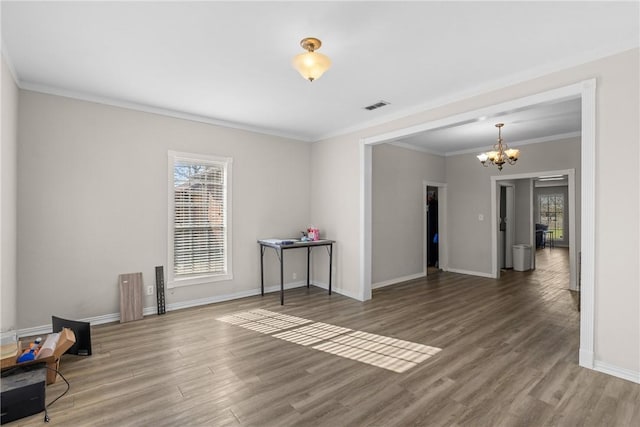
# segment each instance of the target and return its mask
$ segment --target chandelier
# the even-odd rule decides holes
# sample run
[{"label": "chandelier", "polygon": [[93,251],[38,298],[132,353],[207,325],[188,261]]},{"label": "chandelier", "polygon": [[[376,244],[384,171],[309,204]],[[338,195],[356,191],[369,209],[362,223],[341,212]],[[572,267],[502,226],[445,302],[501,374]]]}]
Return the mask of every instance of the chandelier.
[{"label": "chandelier", "polygon": [[518,159],[521,150],[508,148],[506,143],[503,144],[503,140],[501,136],[501,128],[505,125],[502,123],[495,124],[499,132],[497,142],[493,147],[492,151],[486,152],[476,156],[485,168],[489,166],[488,162],[497,166],[500,171],[502,170],[504,164],[508,163],[511,165],[515,164]]},{"label": "chandelier", "polygon": [[325,55],[316,52],[316,50],[320,48],[322,43],[319,39],[310,37],[308,38],[304,38],[300,43],[301,47],[308,51],[306,52],[295,56],[292,62],[293,66],[303,77],[311,82],[321,77],[326,70],[328,70],[331,65],[331,60]]}]

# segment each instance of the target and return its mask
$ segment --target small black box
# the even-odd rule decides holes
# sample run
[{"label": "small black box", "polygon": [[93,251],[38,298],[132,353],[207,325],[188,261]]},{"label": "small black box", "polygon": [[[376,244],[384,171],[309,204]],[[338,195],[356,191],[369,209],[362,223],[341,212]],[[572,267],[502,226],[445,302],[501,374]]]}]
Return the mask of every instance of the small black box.
[{"label": "small black box", "polygon": [[0,424],[6,423],[44,411],[45,407],[45,395],[46,367],[44,363],[21,367],[14,367],[2,373],[0,398],[1,402],[1,409]]}]

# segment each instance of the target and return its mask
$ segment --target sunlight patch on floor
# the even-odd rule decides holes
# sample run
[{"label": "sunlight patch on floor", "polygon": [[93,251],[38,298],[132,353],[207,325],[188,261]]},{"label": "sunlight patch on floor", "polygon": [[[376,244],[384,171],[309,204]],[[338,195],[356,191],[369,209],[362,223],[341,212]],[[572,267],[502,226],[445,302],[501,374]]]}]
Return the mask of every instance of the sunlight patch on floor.
[{"label": "sunlight patch on floor", "polygon": [[417,343],[346,328],[293,316],[281,314],[261,309],[257,309],[224,316],[216,319],[237,326],[300,345],[309,346],[313,349],[400,373],[413,367],[441,351],[439,348]]}]

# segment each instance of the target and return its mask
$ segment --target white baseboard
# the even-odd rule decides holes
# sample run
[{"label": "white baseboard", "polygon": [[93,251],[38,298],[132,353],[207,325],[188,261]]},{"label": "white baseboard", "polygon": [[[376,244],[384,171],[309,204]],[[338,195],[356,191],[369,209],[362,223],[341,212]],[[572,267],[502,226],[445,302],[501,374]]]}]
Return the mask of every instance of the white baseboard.
[{"label": "white baseboard", "polygon": [[593,369],[597,371],[623,379],[636,383],[640,384],[640,372],[618,367],[601,361],[596,360],[593,365]]},{"label": "white baseboard", "polygon": [[[199,306],[259,295],[261,294],[260,288],[240,292],[187,301],[172,303],[166,305],[166,310],[170,311]],[[88,322],[92,325],[97,325],[120,321],[120,313],[111,313],[108,314],[73,320]],[[13,332],[19,337],[41,335],[52,333],[52,326],[51,324],[21,329]],[[289,289],[306,286],[305,280],[285,284],[285,289]],[[143,307],[143,315],[145,316],[157,314],[157,306]],[[280,285],[265,287],[265,293],[276,292],[280,290]]]},{"label": "white baseboard", "polygon": [[583,349],[579,349],[579,365],[586,368],[593,369],[594,367],[594,354],[592,351],[588,351]]},{"label": "white baseboard", "polygon": [[17,332],[18,337],[33,336],[39,335],[48,334],[52,332],[52,325],[43,325],[41,326],[32,327],[28,328],[20,329]]},{"label": "white baseboard", "polygon": [[[334,292],[347,297],[360,301],[362,301],[362,298],[356,293],[352,293],[342,288],[336,288],[332,283],[332,292]],[[326,283],[321,282],[317,281],[313,281],[311,284],[314,286],[327,290],[328,290],[328,284]]]},{"label": "white baseboard", "polygon": [[0,333],[0,345],[10,344],[11,343],[15,343],[17,340],[17,331],[15,330],[11,330]]},{"label": "white baseboard", "polygon": [[[253,296],[260,295],[261,293],[260,289],[251,289],[251,290],[230,294],[216,296],[193,300],[167,304],[166,309],[170,311],[193,307],[201,306],[215,303],[228,301]],[[285,290],[306,286],[306,281],[298,281],[285,284],[284,287]],[[273,286],[265,287],[265,293],[277,292],[281,289],[279,285],[275,285]],[[147,308],[151,311],[147,314],[156,314],[157,310],[155,306]]]},{"label": "white baseboard", "polygon": [[376,289],[402,282],[415,279],[421,278],[426,276],[426,272],[423,272],[391,279],[380,282],[375,283],[371,285],[371,289]]},{"label": "white baseboard", "polygon": [[[120,313],[111,313],[87,318],[75,319],[70,319],[84,322],[88,322],[92,325],[98,325],[107,323],[116,322],[120,320]],[[20,329],[17,331],[18,337],[32,336],[49,334],[52,333],[52,325],[50,324],[44,325]],[[143,315],[147,314],[147,308],[143,308]],[[155,313],[155,307],[153,312]]]},{"label": "white baseboard", "polygon": [[448,270],[443,270],[449,272],[467,275],[477,276],[481,277],[492,278],[493,280],[494,276],[493,275],[489,273],[472,271],[460,269],[450,268],[446,269]]}]

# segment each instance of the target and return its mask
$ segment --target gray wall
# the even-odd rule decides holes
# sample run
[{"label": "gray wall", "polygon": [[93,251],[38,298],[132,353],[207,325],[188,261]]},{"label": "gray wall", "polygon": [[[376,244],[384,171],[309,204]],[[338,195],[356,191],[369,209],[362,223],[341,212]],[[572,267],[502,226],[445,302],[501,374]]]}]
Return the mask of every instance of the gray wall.
[{"label": "gray wall", "polygon": [[[171,289],[167,295],[167,304],[187,304],[191,301],[238,296],[259,292],[260,280],[258,238],[296,236],[309,222],[309,174],[310,146],[306,143],[50,95],[21,90],[19,116],[18,189],[19,193],[18,256],[18,325],[23,328],[49,324],[51,314],[78,319],[119,313],[117,274],[141,271],[146,285],[155,284],[154,266],[167,264],[168,200],[167,150],[233,157],[232,210],[233,280]],[[302,280],[306,273],[303,250],[300,254],[287,254],[286,282],[291,282],[293,272]],[[272,250],[265,255],[267,285],[278,283],[278,264]],[[155,296],[148,296],[145,307],[155,307]]]},{"label": "gray wall", "polygon": [[[540,172],[557,170],[576,169],[576,204],[580,206],[579,190],[580,186],[580,142],[579,137],[563,140],[520,146],[521,154],[516,166],[505,166],[501,173],[494,167],[483,168],[473,155],[465,154],[447,157],[446,171],[448,191],[449,268],[455,270],[461,270],[483,274],[491,274],[491,181],[491,176]],[[517,243],[521,243],[520,234],[516,234]],[[484,221],[479,220],[478,214],[484,215]],[[579,209],[576,215],[579,219]],[[580,224],[578,219],[576,226]]]},{"label": "gray wall", "polygon": [[[372,284],[376,284],[423,272],[423,221],[422,184],[424,180],[446,183],[448,197],[449,269],[491,274],[490,181],[488,177],[500,173],[494,168],[481,168],[473,155],[450,156],[446,158],[387,144],[373,146],[372,160]],[[516,167],[505,166],[501,174],[518,173],[564,169],[575,169],[577,176],[577,193],[579,193],[580,157],[580,138],[573,139],[521,146],[522,158]],[[514,233],[515,243],[532,244],[530,234],[530,179],[517,179],[509,182],[515,185],[515,216]],[[484,215],[484,221],[478,221],[478,214]],[[551,150],[555,156],[547,155]],[[525,152],[528,159],[524,161]]]},{"label": "gray wall", "polygon": [[386,144],[373,146],[372,163],[372,284],[424,272],[424,256],[423,252],[425,223],[424,216],[425,203],[423,191],[423,181],[444,182],[445,174],[445,163],[443,157]]},{"label": "gray wall", "polygon": [[[16,258],[17,242],[17,126],[18,100],[18,89],[3,56],[1,62],[1,130],[0,167],[1,192],[0,249],[0,307],[1,311],[0,326],[0,333],[4,336],[6,332],[14,331],[17,327],[17,262]],[[9,333],[8,337],[13,334]]]}]

